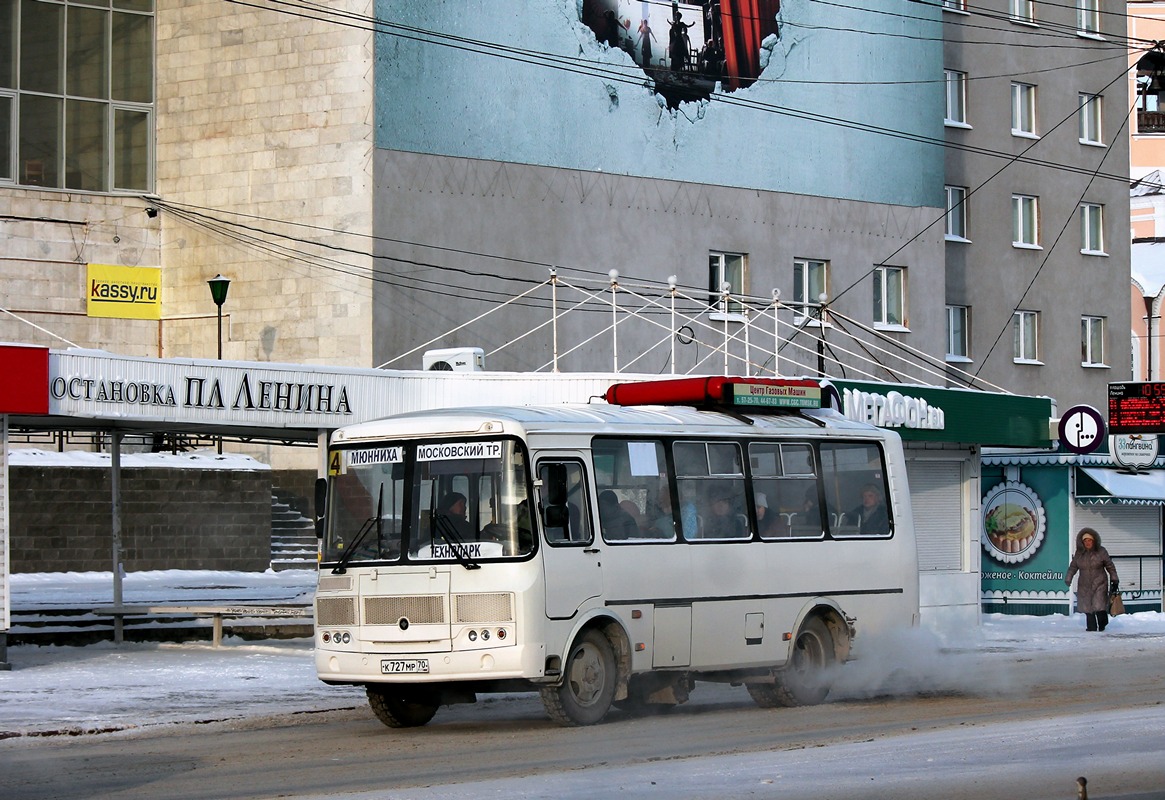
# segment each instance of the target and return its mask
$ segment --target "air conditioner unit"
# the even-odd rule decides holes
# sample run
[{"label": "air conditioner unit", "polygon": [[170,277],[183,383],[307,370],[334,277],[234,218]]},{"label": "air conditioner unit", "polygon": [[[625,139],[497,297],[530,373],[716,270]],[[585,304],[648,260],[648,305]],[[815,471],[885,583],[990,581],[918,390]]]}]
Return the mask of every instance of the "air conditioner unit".
[{"label": "air conditioner unit", "polygon": [[438,349],[427,351],[423,354],[422,363],[423,370],[466,372],[484,371],[484,352],[482,348],[470,347]]}]

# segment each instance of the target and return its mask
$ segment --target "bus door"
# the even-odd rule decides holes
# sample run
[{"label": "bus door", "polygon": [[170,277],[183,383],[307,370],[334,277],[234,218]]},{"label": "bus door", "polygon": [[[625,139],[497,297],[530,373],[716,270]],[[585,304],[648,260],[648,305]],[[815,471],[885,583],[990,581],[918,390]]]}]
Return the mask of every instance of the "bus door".
[{"label": "bus door", "polygon": [[542,548],[546,593],[545,605],[547,617],[559,619],[571,618],[585,601],[600,596],[603,586],[600,553],[596,545],[585,467],[581,454],[553,454],[539,459],[537,470],[541,482],[540,509],[544,541]]}]

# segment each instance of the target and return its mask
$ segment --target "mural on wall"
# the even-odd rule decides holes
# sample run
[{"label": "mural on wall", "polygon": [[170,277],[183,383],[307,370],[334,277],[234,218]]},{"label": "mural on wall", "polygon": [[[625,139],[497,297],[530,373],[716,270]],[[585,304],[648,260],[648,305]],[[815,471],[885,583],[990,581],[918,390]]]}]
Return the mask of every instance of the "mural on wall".
[{"label": "mural on wall", "polygon": [[[378,27],[375,37],[375,145],[382,150],[484,160],[918,207],[943,208],[943,107],[941,5],[916,4],[903,16],[899,0],[871,0],[859,5],[825,5],[807,0],[708,0],[698,3],[671,3],[658,0],[376,0]],[[512,186],[473,187],[473,191],[510,193]]]},{"label": "mural on wall", "polygon": [[985,612],[1045,613],[1064,610],[1068,595],[1064,580],[1069,553],[1069,511],[1068,470],[1054,467],[1031,466],[1017,467],[984,464],[982,468],[983,499],[981,540],[984,556],[981,567],[981,585]]},{"label": "mural on wall", "polygon": [[695,3],[673,3],[669,6],[656,0],[583,0],[582,20],[594,33],[598,42],[624,50],[653,82],[672,109],[682,102],[706,99],[720,82],[725,92],[747,87],[760,75],[762,47],[771,52],[779,33],[777,16],[781,8],[780,0],[705,0]]},{"label": "mural on wall", "polygon": [[990,488],[983,499],[983,542],[986,553],[1000,563],[1013,564],[1028,560],[1037,553],[1044,539],[1046,528],[1046,521],[1042,502],[1034,491],[1019,481],[1007,481]]}]

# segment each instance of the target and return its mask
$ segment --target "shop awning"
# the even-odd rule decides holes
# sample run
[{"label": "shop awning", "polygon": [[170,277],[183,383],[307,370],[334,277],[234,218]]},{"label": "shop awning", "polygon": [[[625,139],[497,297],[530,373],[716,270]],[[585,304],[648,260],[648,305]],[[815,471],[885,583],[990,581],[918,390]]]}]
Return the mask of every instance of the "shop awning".
[{"label": "shop awning", "polygon": [[1165,505],[1165,470],[1156,469],[1137,473],[1127,472],[1111,468],[1095,467],[1077,467],[1077,477],[1076,498],[1078,502],[1093,504],[1106,503],[1152,505]]}]

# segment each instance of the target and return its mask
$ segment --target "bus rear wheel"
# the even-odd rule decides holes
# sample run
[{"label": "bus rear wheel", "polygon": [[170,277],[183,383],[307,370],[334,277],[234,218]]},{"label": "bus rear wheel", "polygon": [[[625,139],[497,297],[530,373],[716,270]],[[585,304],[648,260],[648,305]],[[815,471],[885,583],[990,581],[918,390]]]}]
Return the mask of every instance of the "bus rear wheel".
[{"label": "bus rear wheel", "polygon": [[607,637],[596,628],[585,632],[575,641],[564,662],[564,679],[561,686],[542,688],[541,698],[548,714],[554,721],[562,725],[575,726],[595,724],[602,720],[610,710],[616,688],[617,672],[613,647]]},{"label": "bus rear wheel", "polygon": [[829,691],[827,671],[836,661],[833,638],[826,624],[818,616],[807,620],[798,633],[787,665],[775,673],[775,682],[771,684],[747,684],[748,692],[759,707],[766,708],[781,706],[790,707],[819,704],[824,701]]},{"label": "bus rear wheel", "polygon": [[388,727],[397,728],[418,727],[427,724],[434,716],[439,707],[439,703],[424,694],[406,692],[394,687],[387,687],[368,685],[366,689],[369,704],[376,717]]}]

